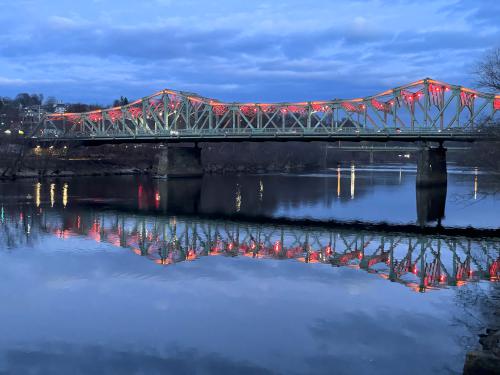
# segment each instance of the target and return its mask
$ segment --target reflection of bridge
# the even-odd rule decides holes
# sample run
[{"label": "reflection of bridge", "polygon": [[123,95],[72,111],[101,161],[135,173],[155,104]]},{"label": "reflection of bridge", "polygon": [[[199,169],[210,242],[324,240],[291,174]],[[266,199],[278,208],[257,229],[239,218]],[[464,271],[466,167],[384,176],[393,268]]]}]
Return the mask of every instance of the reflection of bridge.
[{"label": "reflection of bridge", "polygon": [[[345,100],[314,101],[295,103],[225,103],[189,93],[170,90],[164,90],[124,106],[83,113],[52,114],[45,117],[39,124],[33,137],[35,142],[69,142],[74,141],[92,144],[120,142],[190,142],[215,141],[280,141],[349,140],[354,141],[369,140],[386,142],[390,140],[409,141],[470,141],[490,138],[500,107],[500,97],[429,79],[425,79],[365,98]],[[188,152],[185,148],[171,150],[161,159],[158,174],[200,174],[200,152],[196,147]],[[444,159],[439,154],[436,158],[431,155],[431,164],[440,164]],[[428,165],[430,160],[424,159],[422,165]]]},{"label": "reflection of bridge", "polygon": [[168,265],[215,255],[228,256],[242,256],[254,258],[293,259],[307,263],[322,263],[359,269],[376,274],[391,281],[401,283],[419,291],[449,285],[457,285],[481,279],[498,280],[500,269],[500,239],[494,237],[486,239],[401,233],[390,233],[342,228],[309,228],[291,225],[247,223],[215,220],[192,219],[172,216],[168,217],[117,214],[112,212],[68,211],[55,211],[47,209],[38,214],[17,212],[7,213],[7,221],[1,225],[16,229],[20,237],[27,238],[37,231],[52,233],[64,239],[74,236],[85,236],[99,242],[106,242],[119,247],[128,248],[160,265]]}]

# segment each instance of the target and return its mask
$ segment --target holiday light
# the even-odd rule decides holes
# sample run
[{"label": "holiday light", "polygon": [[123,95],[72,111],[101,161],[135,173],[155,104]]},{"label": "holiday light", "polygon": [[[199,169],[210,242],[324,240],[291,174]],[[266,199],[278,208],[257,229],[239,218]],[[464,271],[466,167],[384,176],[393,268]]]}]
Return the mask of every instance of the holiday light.
[{"label": "holiday light", "polygon": [[462,91],[460,94],[461,105],[463,106],[472,107],[474,100],[476,96],[474,94],[467,92]]},{"label": "holiday light", "polygon": [[272,105],[268,104],[259,104],[259,106],[263,112],[267,113],[271,113],[276,111],[276,107]]},{"label": "holiday light", "polygon": [[357,112],[358,110],[358,108],[354,105],[352,103],[346,102],[342,102],[341,104],[344,109],[349,112]]},{"label": "holiday light", "polygon": [[222,104],[218,104],[212,104],[213,111],[215,114],[220,116],[225,114],[228,110],[228,107]]},{"label": "holiday light", "polygon": [[108,117],[113,121],[114,121],[122,116],[122,113],[120,109],[114,109],[116,110],[111,110],[107,112]]},{"label": "holiday light", "polygon": [[317,103],[312,103],[311,107],[313,111],[318,112],[325,112],[329,110],[330,109],[328,105],[325,105]]},{"label": "holiday light", "polygon": [[128,112],[132,117],[133,118],[137,118],[142,115],[142,108],[136,107],[130,107],[128,108]]},{"label": "holiday light", "polygon": [[387,108],[385,104],[386,103],[382,103],[375,99],[372,99],[371,102],[372,106],[376,109],[380,111],[386,111],[387,109]]},{"label": "holiday light", "polygon": [[298,114],[304,114],[306,112],[306,108],[302,106],[291,105],[287,107],[289,111]]},{"label": "holiday light", "polygon": [[100,112],[93,112],[88,115],[88,119],[93,122],[101,121],[102,119],[102,113]]},{"label": "holiday light", "polygon": [[244,105],[240,107],[240,111],[246,116],[251,116],[255,115],[257,111],[257,107],[256,107],[252,105]]}]

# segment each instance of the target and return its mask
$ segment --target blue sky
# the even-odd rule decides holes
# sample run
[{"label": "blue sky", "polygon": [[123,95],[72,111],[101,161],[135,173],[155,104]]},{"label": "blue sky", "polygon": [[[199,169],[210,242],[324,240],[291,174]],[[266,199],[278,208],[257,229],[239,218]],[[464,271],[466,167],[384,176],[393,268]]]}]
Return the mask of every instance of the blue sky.
[{"label": "blue sky", "polygon": [[500,0],[446,0],[424,1],[394,0],[390,1],[372,0],[345,1],[325,0],[308,1],[284,0],[153,0],[149,1],[109,0],[0,0],[0,96],[11,96],[23,91],[55,96],[61,100],[108,104],[121,95],[134,99],[164,88],[178,89],[229,101],[287,101],[357,97],[371,94],[390,87],[427,77],[464,85],[473,85],[472,71],[474,64],[488,49],[500,45]]}]

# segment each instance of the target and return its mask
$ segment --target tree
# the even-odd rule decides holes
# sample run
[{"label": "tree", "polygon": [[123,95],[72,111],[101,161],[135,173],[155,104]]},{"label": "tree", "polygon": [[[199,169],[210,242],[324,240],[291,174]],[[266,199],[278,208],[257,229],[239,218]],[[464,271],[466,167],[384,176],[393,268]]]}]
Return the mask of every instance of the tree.
[{"label": "tree", "polygon": [[74,104],[69,104],[67,108],[67,112],[72,113],[77,113],[86,112],[90,110],[89,107],[89,105],[81,103],[72,103]]},{"label": "tree", "polygon": [[122,96],[118,99],[114,101],[112,106],[115,107],[126,105],[129,103],[128,99],[126,97]]},{"label": "tree", "polygon": [[27,93],[21,93],[17,95],[14,100],[15,104],[19,106],[19,105],[24,107],[25,106],[29,106],[31,103],[31,98],[29,94]]},{"label": "tree", "polygon": [[500,92],[500,46],[492,50],[488,53],[485,56],[477,65],[475,70],[476,80],[479,87],[495,92]]}]

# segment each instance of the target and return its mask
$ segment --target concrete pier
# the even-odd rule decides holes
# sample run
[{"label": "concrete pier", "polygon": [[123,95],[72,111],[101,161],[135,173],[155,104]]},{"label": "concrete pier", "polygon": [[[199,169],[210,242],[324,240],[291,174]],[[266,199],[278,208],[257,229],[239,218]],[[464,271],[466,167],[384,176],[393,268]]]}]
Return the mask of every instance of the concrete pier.
[{"label": "concrete pier", "polygon": [[445,215],[445,209],[447,190],[447,185],[445,184],[434,186],[416,186],[416,193],[417,221],[419,225],[424,226],[430,222],[437,222],[439,226]]},{"label": "concrete pier", "polygon": [[192,145],[168,145],[167,149],[160,152],[158,159],[155,177],[161,178],[174,177],[189,177],[200,176],[203,174],[203,170],[201,162],[201,148],[196,144]]},{"label": "concrete pier", "polygon": [[443,186],[447,184],[446,150],[447,149],[441,146],[436,148],[432,148],[428,146],[424,146],[418,153],[417,162],[417,172],[416,183],[417,187]]}]

